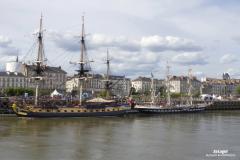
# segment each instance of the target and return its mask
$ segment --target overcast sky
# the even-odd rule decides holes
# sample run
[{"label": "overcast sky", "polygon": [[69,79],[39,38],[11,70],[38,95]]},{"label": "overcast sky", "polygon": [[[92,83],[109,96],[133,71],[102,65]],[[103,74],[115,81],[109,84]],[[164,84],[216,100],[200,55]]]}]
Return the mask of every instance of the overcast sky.
[{"label": "overcast sky", "polygon": [[151,71],[156,77],[163,78],[165,74],[167,60],[171,67],[171,73],[177,75],[182,75],[187,74],[188,68],[192,68],[195,75],[199,76],[220,77],[223,72],[229,72],[232,77],[240,77],[239,59],[240,43],[240,0],[234,0],[129,0],[69,0],[65,1],[61,0],[43,0],[39,1],[27,0],[9,0],[5,1],[1,0],[0,5],[1,14],[0,15],[0,61],[2,66],[7,61],[15,59],[16,55],[19,55],[21,60],[28,61],[35,58],[36,54],[36,38],[33,34],[38,28],[40,15],[43,14],[43,25],[46,30],[44,34],[45,53],[48,60],[48,65],[61,66],[70,73],[74,73],[75,66],[70,65],[69,62],[75,60],[79,57],[80,49],[78,36],[81,31],[81,17],[84,12],[85,18],[85,24],[87,36],[87,46],[89,59],[93,59],[92,69],[96,73],[104,73],[106,69],[104,61],[108,47],[112,64],[111,72],[116,75],[125,75],[129,77],[136,77],[140,75],[150,76]]}]

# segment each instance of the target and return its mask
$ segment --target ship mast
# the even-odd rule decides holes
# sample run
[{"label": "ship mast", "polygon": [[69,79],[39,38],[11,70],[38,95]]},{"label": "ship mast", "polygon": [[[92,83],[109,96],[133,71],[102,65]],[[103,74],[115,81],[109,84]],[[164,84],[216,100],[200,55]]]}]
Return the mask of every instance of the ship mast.
[{"label": "ship mast", "polygon": [[170,67],[167,62],[167,70],[166,75],[166,79],[167,85],[166,83],[167,91],[167,106],[170,106],[171,104],[170,89]]},{"label": "ship mast", "polygon": [[38,99],[39,83],[43,78],[43,72],[44,72],[43,68],[44,56],[43,41],[43,37],[42,20],[42,16],[41,14],[40,23],[39,32],[37,33],[38,37],[38,52],[37,57],[35,61],[36,66],[35,73],[36,74],[33,78],[35,79],[36,83],[35,102],[35,106],[39,105],[38,104]]},{"label": "ship mast", "polygon": [[80,44],[81,51],[80,56],[80,58],[78,62],[71,62],[69,63],[77,64],[79,65],[79,69],[75,71],[79,72],[78,73],[78,78],[79,94],[79,105],[82,105],[82,97],[83,89],[83,85],[84,79],[85,81],[87,77],[86,73],[88,73],[91,69],[89,65],[88,67],[87,53],[86,53],[85,36],[84,20],[84,16],[82,16],[82,30]]},{"label": "ship mast", "polygon": [[188,74],[188,84],[189,86],[188,91],[189,101],[189,105],[192,105],[193,104],[192,91],[192,81],[191,83],[192,79],[192,69],[189,69]]},{"label": "ship mast", "polygon": [[109,52],[107,48],[107,57],[106,61],[107,69],[106,77],[105,81],[106,81],[105,85],[106,93],[106,98],[109,98],[110,96],[110,92],[111,86],[110,88],[111,84],[109,76],[110,76],[110,63]]},{"label": "ship mast", "polygon": [[155,102],[155,96],[154,83],[154,76],[151,72],[151,103],[154,104]]}]

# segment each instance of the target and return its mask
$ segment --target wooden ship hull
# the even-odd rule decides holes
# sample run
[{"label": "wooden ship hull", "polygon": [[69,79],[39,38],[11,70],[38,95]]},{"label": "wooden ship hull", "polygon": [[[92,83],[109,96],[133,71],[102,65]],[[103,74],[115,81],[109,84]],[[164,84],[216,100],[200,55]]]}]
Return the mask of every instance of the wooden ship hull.
[{"label": "wooden ship hull", "polygon": [[71,112],[61,112],[63,113],[55,112],[23,112],[17,113],[17,116],[20,117],[28,117],[45,118],[63,117],[107,117],[118,116],[122,116],[126,114],[126,111],[122,110],[118,110],[120,111],[103,112]]},{"label": "wooden ship hull", "polygon": [[113,107],[99,108],[89,108],[73,107],[69,107],[51,108],[47,108],[37,107],[25,110],[23,109],[14,109],[17,116],[20,117],[35,117],[42,118],[61,117],[99,117],[118,116],[122,116],[126,114],[129,109],[130,108],[124,105],[122,106]]}]

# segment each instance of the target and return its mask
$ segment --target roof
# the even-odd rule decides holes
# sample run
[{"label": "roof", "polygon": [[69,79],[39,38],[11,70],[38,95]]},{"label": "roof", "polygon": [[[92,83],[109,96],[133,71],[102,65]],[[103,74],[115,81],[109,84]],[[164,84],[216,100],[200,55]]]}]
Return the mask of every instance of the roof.
[{"label": "roof", "polygon": [[[109,79],[112,80],[124,79],[125,78],[126,80],[129,80],[129,78],[126,78],[124,77],[126,76],[119,76],[113,75],[109,75]],[[101,79],[102,79],[106,78],[104,76],[106,75],[100,74],[89,74],[89,77]],[[74,76],[70,77],[68,77],[68,79],[77,78],[78,78],[78,76],[76,73]]]},{"label": "roof", "polygon": [[[45,72],[58,73],[67,74],[67,72],[62,69],[61,66],[57,67],[47,66],[45,66],[44,70]],[[25,65],[25,67],[31,70],[34,70],[36,66],[34,65]]]},{"label": "roof", "polygon": [[22,73],[12,72],[0,72],[0,76],[4,76],[15,77],[25,77]]},{"label": "roof", "polygon": [[[170,79],[170,81],[178,80],[179,81],[183,81],[184,80],[185,81],[189,79],[189,77],[187,76],[172,76]],[[199,81],[196,77],[192,77],[192,81],[193,80]]]},{"label": "roof", "polygon": [[149,81],[150,83],[151,79],[152,78],[144,77],[139,76],[139,77],[133,80],[134,81]]},{"label": "roof", "polygon": [[[140,77],[142,76],[138,77],[137,79],[132,80],[133,82],[136,81],[145,81],[150,82],[153,80],[151,78],[145,77]],[[159,81],[165,81],[162,79],[154,79],[154,82]]]},{"label": "roof", "polygon": [[206,82],[205,80],[203,84],[238,84],[239,86],[240,82],[240,79],[222,79],[210,78],[206,78]]}]

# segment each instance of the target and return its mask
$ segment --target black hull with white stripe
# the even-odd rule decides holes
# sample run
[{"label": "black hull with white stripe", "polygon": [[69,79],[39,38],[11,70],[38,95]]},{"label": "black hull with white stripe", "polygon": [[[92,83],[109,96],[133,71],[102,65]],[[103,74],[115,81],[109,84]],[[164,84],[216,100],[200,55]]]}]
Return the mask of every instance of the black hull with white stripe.
[{"label": "black hull with white stripe", "polygon": [[175,113],[191,113],[200,112],[204,111],[206,107],[173,107],[169,108],[151,107],[138,107],[140,108],[136,108],[139,112],[143,113],[152,114],[158,114]]}]

